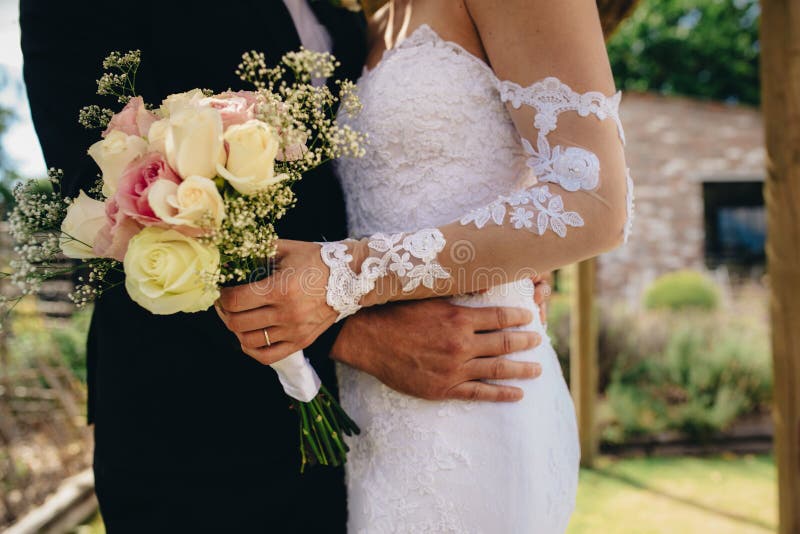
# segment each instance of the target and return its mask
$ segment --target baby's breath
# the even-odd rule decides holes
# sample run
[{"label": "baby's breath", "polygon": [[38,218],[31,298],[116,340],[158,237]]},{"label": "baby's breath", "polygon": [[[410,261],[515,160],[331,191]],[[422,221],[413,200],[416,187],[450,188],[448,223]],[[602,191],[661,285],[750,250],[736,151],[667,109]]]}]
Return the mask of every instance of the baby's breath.
[{"label": "baby's breath", "polygon": [[339,89],[339,97],[342,109],[351,117],[358,115],[361,111],[363,107],[357,93],[357,86],[350,80],[338,81]]},{"label": "baby's breath", "polygon": [[[9,263],[11,273],[0,273],[3,278],[7,278],[16,289],[16,296],[12,298],[0,297],[0,321],[6,317],[12,303],[28,295],[38,294],[45,280],[66,276],[80,269],[81,265],[70,260],[62,255],[60,246],[62,238],[71,239],[60,228],[72,199],[62,197],[59,184],[63,176],[62,170],[50,169],[46,180],[31,180],[18,184],[14,190],[15,206],[9,216],[9,232],[15,243],[14,249],[15,257]],[[71,297],[79,307],[91,301],[108,285],[105,279],[108,273],[118,262],[106,259],[93,259],[86,262],[88,269],[86,279],[81,278]]]},{"label": "baby's breath", "polygon": [[281,62],[288,67],[293,73],[297,81],[301,83],[309,83],[315,78],[327,78],[333,75],[336,68],[341,65],[329,52],[316,52],[301,47],[299,51],[293,51],[284,55]]},{"label": "baby's breath", "polygon": [[288,181],[274,185],[265,190],[250,196],[245,196],[230,192],[224,196],[226,216],[219,231],[208,238],[219,247],[223,260],[219,276],[220,283],[242,282],[247,280],[249,275],[258,267],[258,261],[275,256],[276,250],[276,242],[278,238],[274,225],[296,201]]},{"label": "baby's breath", "polygon": [[242,60],[235,72],[243,81],[253,84],[256,89],[267,89],[273,91],[275,84],[279,82],[285,74],[285,70],[280,65],[273,68],[267,68],[264,53],[253,51],[243,53]]},{"label": "baby's breath", "polygon": [[116,51],[111,52],[103,61],[103,68],[107,70],[116,69],[123,71],[135,71],[139,66],[141,62],[141,50],[134,50],[123,53]]},{"label": "baby's breath", "polygon": [[106,108],[102,108],[97,105],[90,105],[84,107],[80,110],[78,122],[87,129],[105,129],[110,121],[114,114],[113,110]]},{"label": "baby's breath", "polygon": [[121,103],[127,103],[132,97],[136,96],[136,76],[141,60],[141,53],[138,49],[124,53],[113,52],[108,55],[103,62],[104,73],[97,82],[98,89],[97,94],[102,95],[113,96]]},{"label": "baby's breath", "polygon": [[85,269],[85,273],[78,277],[76,286],[69,295],[69,297],[79,310],[91,303],[105,291],[113,287],[118,284],[109,281],[109,273],[112,271],[121,271],[120,262],[112,259],[102,258],[97,258],[86,261],[84,265]]},{"label": "baby's breath", "polygon": [[[255,85],[259,94],[259,103],[256,108],[256,118],[270,125],[279,134],[282,153],[292,152],[293,159],[278,164],[279,172],[289,172],[300,175],[328,161],[343,156],[361,156],[364,151],[365,136],[347,126],[339,126],[335,119],[335,109],[341,104],[344,113],[350,116],[358,114],[362,107],[355,86],[351,81],[337,81],[338,95],[333,93],[328,86],[317,86],[311,82],[316,79],[331,77],[339,64],[331,54],[314,52],[302,48],[298,51],[287,53],[277,68],[267,68],[264,54],[255,52],[245,53],[237,71],[241,79]],[[303,150],[299,152],[297,146],[303,146]]]}]

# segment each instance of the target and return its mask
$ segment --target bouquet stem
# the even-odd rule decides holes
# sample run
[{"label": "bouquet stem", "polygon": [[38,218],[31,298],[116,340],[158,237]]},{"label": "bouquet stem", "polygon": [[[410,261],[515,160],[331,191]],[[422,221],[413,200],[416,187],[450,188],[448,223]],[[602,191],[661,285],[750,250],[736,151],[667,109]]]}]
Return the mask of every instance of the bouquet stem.
[{"label": "bouquet stem", "polygon": [[349,448],[343,439],[343,435],[351,436],[359,434],[360,430],[356,423],[350,418],[326,388],[322,385],[317,395],[309,402],[294,401],[299,417],[301,464],[301,474],[306,466],[315,464],[337,466],[344,464]]},{"label": "bouquet stem", "polygon": [[346,455],[349,449],[343,439],[344,435],[350,436],[359,434],[360,430],[357,425],[345,412],[321,381],[301,350],[271,365],[276,372],[285,391],[292,400],[292,408],[298,412],[301,459],[301,474],[307,465],[339,466],[346,462]]}]

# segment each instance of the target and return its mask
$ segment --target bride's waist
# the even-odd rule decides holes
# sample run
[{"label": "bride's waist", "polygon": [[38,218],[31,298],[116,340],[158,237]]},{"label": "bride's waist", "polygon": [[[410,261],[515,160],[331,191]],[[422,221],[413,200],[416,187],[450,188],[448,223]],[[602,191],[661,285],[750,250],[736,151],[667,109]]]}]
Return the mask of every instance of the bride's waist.
[{"label": "bride's waist", "polygon": [[491,307],[496,306],[522,308],[530,310],[533,316],[533,322],[521,329],[543,332],[544,328],[540,320],[538,305],[534,302],[534,283],[529,279],[523,279],[514,282],[494,285],[484,292],[455,296],[450,299],[453,304],[470,307]]}]

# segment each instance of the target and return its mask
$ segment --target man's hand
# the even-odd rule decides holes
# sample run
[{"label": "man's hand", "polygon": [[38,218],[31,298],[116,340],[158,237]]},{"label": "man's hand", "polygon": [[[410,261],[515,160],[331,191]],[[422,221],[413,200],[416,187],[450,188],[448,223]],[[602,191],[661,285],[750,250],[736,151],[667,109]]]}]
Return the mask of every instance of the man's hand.
[{"label": "man's hand", "polygon": [[538,304],[541,322],[544,326],[547,322],[547,304],[552,292],[551,288],[552,276],[552,272],[541,274],[532,278],[535,287],[534,298],[535,303]]},{"label": "man's hand", "polygon": [[429,299],[367,308],[347,319],[332,349],[332,358],[374,376],[391,388],[413,396],[430,400],[456,399],[505,402],[519,401],[523,396],[522,390],[515,387],[483,383],[487,379],[522,379],[539,377],[542,369],[538,363],[507,360],[503,355],[536,347],[542,340],[535,332],[499,331],[506,328],[526,325],[534,319],[527,309],[501,307],[473,308],[454,305],[443,299]]}]

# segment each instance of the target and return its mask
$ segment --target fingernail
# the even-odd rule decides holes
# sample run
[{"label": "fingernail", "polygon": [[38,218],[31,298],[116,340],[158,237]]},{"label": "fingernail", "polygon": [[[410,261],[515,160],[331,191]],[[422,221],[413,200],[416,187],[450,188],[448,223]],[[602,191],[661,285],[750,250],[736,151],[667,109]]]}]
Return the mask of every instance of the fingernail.
[{"label": "fingernail", "polygon": [[542,368],[540,364],[536,363],[534,365],[534,369],[533,378],[535,378],[539,377],[542,373]]},{"label": "fingernail", "polygon": [[535,332],[534,332],[532,338],[533,336],[533,340],[532,347],[535,347],[541,344],[542,340],[541,335]]}]

